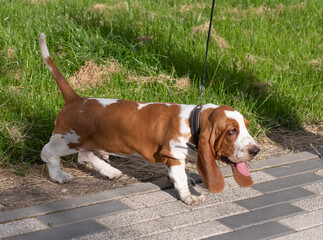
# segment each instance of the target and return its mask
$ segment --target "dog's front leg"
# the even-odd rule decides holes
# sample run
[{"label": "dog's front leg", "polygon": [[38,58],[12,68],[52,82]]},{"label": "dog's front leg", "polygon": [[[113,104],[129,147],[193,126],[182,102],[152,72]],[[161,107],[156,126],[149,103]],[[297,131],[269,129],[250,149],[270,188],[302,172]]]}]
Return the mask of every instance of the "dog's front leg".
[{"label": "dog's front leg", "polygon": [[181,165],[173,165],[169,167],[169,172],[168,172],[170,180],[172,181],[176,190],[177,190],[181,200],[187,204],[190,205],[197,205],[205,201],[206,197],[203,195],[198,196],[194,195],[192,195],[189,189],[188,180],[188,178],[185,169],[185,161],[183,160],[184,161],[180,161]]}]

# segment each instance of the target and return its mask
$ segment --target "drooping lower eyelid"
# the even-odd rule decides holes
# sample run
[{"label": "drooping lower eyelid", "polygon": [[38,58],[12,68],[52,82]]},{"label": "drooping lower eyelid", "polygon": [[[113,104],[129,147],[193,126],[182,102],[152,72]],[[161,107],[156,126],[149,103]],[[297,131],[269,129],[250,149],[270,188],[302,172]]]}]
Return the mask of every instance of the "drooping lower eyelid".
[{"label": "drooping lower eyelid", "polygon": [[238,132],[236,128],[232,129],[227,132],[231,135],[236,134],[238,134]]}]

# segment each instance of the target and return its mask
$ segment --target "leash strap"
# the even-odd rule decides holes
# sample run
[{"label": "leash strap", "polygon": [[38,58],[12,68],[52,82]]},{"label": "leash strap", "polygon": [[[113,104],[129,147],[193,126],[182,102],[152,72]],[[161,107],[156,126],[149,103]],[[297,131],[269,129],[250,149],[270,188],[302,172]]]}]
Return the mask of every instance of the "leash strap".
[{"label": "leash strap", "polygon": [[206,74],[207,60],[209,44],[211,32],[212,26],[213,17],[215,2],[215,0],[213,0],[212,5],[210,20],[209,28],[208,33],[207,43],[206,48],[205,58],[204,65],[204,69],[202,77],[202,83],[200,89],[201,87],[201,96],[197,101],[197,106],[199,102],[199,101],[203,101],[205,105],[205,100],[203,98],[205,87],[205,78]]},{"label": "leash strap", "polygon": [[191,114],[191,123],[192,135],[195,145],[189,142],[187,144],[188,147],[195,151],[197,151],[198,147],[199,137],[200,128],[199,127],[199,118],[202,107],[203,106],[198,103],[202,100],[205,105],[205,101],[203,98],[205,87],[205,79],[207,63],[208,50],[212,26],[213,14],[214,12],[215,0],[213,0],[212,5],[208,35],[206,49],[204,65],[204,69],[202,79],[202,83],[200,87],[201,89],[201,96],[197,101],[196,105],[197,105],[194,109]]}]

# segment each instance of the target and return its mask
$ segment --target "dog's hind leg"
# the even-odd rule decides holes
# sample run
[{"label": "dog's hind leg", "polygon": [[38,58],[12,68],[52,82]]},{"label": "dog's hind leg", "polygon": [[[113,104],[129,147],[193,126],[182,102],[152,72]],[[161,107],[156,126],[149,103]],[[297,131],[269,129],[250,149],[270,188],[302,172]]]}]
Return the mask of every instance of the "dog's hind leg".
[{"label": "dog's hind leg", "polygon": [[[85,162],[90,164],[98,171],[104,176],[106,176],[110,179],[114,178],[117,179],[121,177],[122,173],[121,171],[113,167],[109,164],[104,161],[97,156],[91,151],[83,151],[78,153],[78,162],[80,163]],[[105,153],[104,158],[108,158],[108,154],[106,154]]]},{"label": "dog's hind leg", "polygon": [[55,134],[51,137],[49,142],[46,144],[42,150],[41,155],[42,161],[46,162],[51,180],[61,183],[69,182],[73,177],[69,174],[63,171],[62,170],[60,166],[60,157],[68,155],[70,155],[77,152],[77,150],[69,148],[68,143],[72,142],[71,141],[71,140],[75,142],[75,139],[71,139],[72,134],[69,133],[64,135],[60,134]]}]

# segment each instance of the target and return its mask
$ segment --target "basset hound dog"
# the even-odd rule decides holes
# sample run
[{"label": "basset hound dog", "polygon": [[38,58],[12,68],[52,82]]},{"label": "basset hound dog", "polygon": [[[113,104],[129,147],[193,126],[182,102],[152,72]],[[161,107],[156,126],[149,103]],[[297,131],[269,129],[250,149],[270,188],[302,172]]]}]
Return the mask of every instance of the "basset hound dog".
[{"label": "basset hound dog", "polygon": [[[190,205],[200,204],[206,199],[204,195],[197,196],[191,194],[185,169],[185,161],[195,161],[200,176],[204,184],[209,191],[215,193],[221,192],[225,186],[223,176],[215,160],[226,162],[232,169],[235,180],[241,187],[250,187],[253,183],[246,162],[250,161],[260,150],[248,131],[248,121],[236,110],[227,106],[219,106],[212,104],[206,104],[198,108],[194,105],[187,105],[171,103],[147,103],[125,100],[111,99],[86,98],[78,96],[54,64],[48,51],[44,34],[40,34],[40,47],[43,59],[58,85],[65,101],[64,107],[58,114],[50,141],[43,148],[41,154],[42,161],[46,162],[51,180],[61,183],[65,183],[71,180],[73,176],[61,170],[59,157],[78,153],[78,162],[85,162],[90,164],[103,175],[111,179],[120,177],[122,172],[106,162],[110,154],[130,158],[144,158],[151,162],[161,162],[167,166],[169,177],[183,202]],[[192,144],[196,149],[192,148]]]}]

